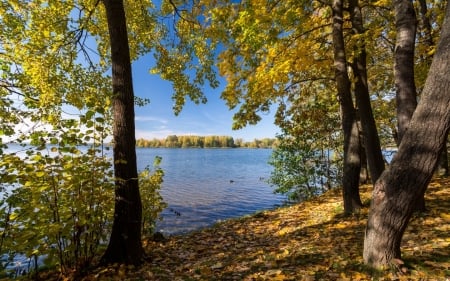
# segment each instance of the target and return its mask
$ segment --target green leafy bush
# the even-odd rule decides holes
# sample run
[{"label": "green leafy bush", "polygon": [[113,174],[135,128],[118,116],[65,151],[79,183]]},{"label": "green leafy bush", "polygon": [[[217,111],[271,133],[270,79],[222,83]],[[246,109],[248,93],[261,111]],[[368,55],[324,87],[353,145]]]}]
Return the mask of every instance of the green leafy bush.
[{"label": "green leafy bush", "polygon": [[301,137],[295,137],[284,135],[279,137],[279,146],[274,149],[269,163],[274,167],[270,178],[269,183],[276,187],[274,192],[283,194],[287,194],[289,199],[295,201],[301,201],[320,194],[329,189],[339,185],[340,177],[340,159],[335,152],[330,149],[317,147],[313,140]]},{"label": "green leafy bush", "polygon": [[158,156],[156,156],[153,165],[154,169],[153,173],[148,165],[144,170],[140,172],[139,177],[139,183],[140,191],[142,202],[142,232],[143,236],[149,237],[154,234],[157,220],[163,218],[159,216],[163,209],[167,207],[167,205],[163,200],[160,191],[163,180],[164,173],[160,166],[162,158]]},{"label": "green leafy bush", "polygon": [[4,211],[1,215],[5,237],[1,250],[3,254],[7,253],[11,256],[23,255],[29,258],[38,257],[43,257],[46,265],[58,265],[63,272],[73,268],[81,268],[91,263],[98,253],[101,242],[106,240],[109,231],[112,213],[114,188],[111,165],[107,157],[97,155],[100,150],[92,146],[83,152],[74,146],[67,150],[66,147],[52,147],[47,151],[31,151],[28,156],[22,159],[15,158],[15,169],[16,178],[15,187],[3,202],[2,210],[11,210],[9,215]]},{"label": "green leafy bush", "polygon": [[[0,257],[7,263],[11,264],[17,257],[26,258],[32,263],[32,267],[26,267],[26,271],[35,270],[40,266],[58,267],[62,272],[86,267],[97,257],[110,232],[114,203],[114,179],[109,148],[103,144],[109,133],[108,112],[101,107],[93,111],[88,111],[78,119],[64,119],[56,120],[45,129],[35,129],[22,135],[18,134],[14,148],[0,152],[0,178],[2,195],[0,199]],[[7,271],[4,265],[3,272]]]}]

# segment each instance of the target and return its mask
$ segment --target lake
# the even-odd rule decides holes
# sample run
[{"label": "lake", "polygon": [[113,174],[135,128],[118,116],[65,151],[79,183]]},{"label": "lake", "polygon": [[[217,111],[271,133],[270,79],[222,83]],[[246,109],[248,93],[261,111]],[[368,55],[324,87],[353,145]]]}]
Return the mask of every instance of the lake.
[{"label": "lake", "polygon": [[[267,184],[267,180],[270,176],[272,167],[267,163],[273,150],[269,149],[195,148],[137,148],[137,162],[139,171],[148,166],[152,167],[156,155],[162,157],[161,167],[165,173],[161,193],[168,206],[162,213],[163,220],[157,222],[157,230],[167,235],[184,233],[212,225],[218,221],[250,214],[262,210],[270,209],[283,204],[287,197],[273,193],[273,188]],[[8,151],[25,151],[23,147],[10,143]],[[112,158],[112,149],[107,152]]]},{"label": "lake", "polygon": [[153,163],[155,156],[162,156],[161,166],[165,174],[161,192],[164,200],[169,205],[162,213],[163,221],[157,223],[157,230],[165,234],[177,234],[191,231],[212,225],[218,221],[250,214],[261,210],[270,209],[283,204],[285,196],[274,194],[273,189],[266,182],[270,175],[272,167],[267,163],[271,154],[272,150],[268,149],[201,149],[137,148],[138,169],[141,170]]},{"label": "lake", "polygon": [[[250,214],[262,210],[270,209],[283,204],[285,200],[285,196],[274,194],[273,189],[266,182],[270,175],[272,167],[267,163],[271,154],[272,149],[221,149],[217,148],[203,149],[190,148],[186,149],[154,148],[137,148],[137,159],[138,169],[142,170],[147,166],[152,167],[156,155],[162,157],[161,167],[165,172],[161,193],[168,206],[162,213],[163,220],[157,223],[157,230],[166,235],[181,234],[212,225],[218,221]],[[8,268],[21,272],[28,269],[29,259],[19,254]],[[14,144],[10,144],[8,151],[23,151],[18,154],[23,155],[24,148]],[[108,152],[112,158],[112,150]]]}]

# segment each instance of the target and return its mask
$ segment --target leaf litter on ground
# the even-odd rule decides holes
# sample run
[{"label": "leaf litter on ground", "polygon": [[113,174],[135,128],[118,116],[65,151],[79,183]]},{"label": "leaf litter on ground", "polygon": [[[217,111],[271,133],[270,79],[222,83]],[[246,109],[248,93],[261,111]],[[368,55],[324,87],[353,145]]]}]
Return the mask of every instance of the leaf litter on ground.
[{"label": "leaf litter on ground", "polygon": [[360,213],[344,217],[341,190],[332,190],[314,199],[294,205],[256,213],[250,216],[223,221],[211,227],[183,235],[169,237],[162,242],[144,241],[147,258],[145,263],[138,268],[116,265],[93,269],[80,280],[260,280],[410,280],[450,280],[450,178],[434,178],[426,193],[427,212],[414,215],[405,233],[401,247],[403,260],[399,262],[398,268],[392,268],[382,271],[373,270],[364,265],[362,258],[362,249],[371,189],[370,185],[361,186],[361,197],[366,206]]}]

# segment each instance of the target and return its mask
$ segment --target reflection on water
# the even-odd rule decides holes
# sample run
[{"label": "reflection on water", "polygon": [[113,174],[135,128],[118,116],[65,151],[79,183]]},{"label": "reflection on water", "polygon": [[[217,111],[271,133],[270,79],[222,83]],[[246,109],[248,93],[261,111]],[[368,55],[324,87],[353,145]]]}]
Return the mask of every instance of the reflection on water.
[{"label": "reflection on water", "polygon": [[273,194],[273,188],[266,183],[271,171],[271,166],[267,163],[272,151],[267,149],[172,149],[138,148],[137,153],[139,170],[153,163],[154,156],[159,156],[163,158],[161,166],[165,173],[162,193],[164,200],[168,203],[168,207],[162,212],[163,221],[158,223],[157,230],[167,234],[183,233],[211,225],[220,220],[250,214],[260,210],[272,208],[283,203],[285,196]]}]

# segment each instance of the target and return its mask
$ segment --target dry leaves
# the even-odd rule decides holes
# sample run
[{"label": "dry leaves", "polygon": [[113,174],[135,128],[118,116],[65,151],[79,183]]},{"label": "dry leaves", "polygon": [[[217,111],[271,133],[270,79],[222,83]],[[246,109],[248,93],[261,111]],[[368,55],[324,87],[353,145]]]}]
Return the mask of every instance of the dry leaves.
[{"label": "dry leaves", "polygon": [[[420,280],[445,280],[450,277],[450,198],[449,179],[435,179],[427,191],[427,213],[414,216],[404,236],[402,250],[405,265],[399,266],[399,270],[390,270],[383,272],[374,271],[363,265],[362,256],[363,235],[366,222],[367,210],[363,210],[360,214],[347,217],[340,216],[342,210],[341,193],[333,191],[313,200],[289,207],[259,213],[252,216],[223,222],[213,227],[182,236],[171,237],[163,243],[148,242],[146,248],[149,258],[141,268],[110,267],[106,269],[99,269],[85,277],[84,280],[250,280]],[[369,202],[370,192],[365,185],[362,189],[362,201]]]}]

